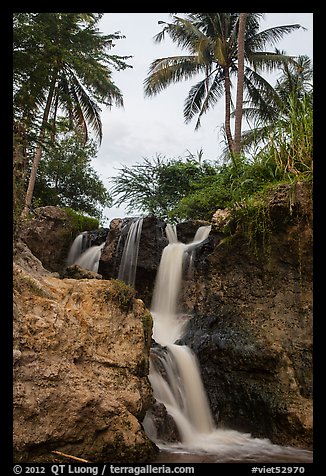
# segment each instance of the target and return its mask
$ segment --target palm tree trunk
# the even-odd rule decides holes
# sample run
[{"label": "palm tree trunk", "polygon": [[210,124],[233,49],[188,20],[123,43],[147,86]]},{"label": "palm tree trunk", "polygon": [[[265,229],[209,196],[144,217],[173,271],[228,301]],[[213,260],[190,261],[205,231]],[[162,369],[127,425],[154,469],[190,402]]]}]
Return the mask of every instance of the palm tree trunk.
[{"label": "palm tree trunk", "polygon": [[50,87],[45,108],[43,116],[41,128],[38,140],[38,145],[36,149],[33,161],[28,187],[25,198],[25,206],[22,212],[22,216],[25,217],[28,215],[32,201],[36,178],[36,176],[42,153],[42,143],[44,139],[45,135],[46,125],[48,121],[51,105],[53,98],[54,94],[54,90],[57,77],[57,72],[55,72]]},{"label": "palm tree trunk", "polygon": [[237,92],[236,105],[235,126],[234,143],[233,152],[236,154],[240,154],[241,148],[241,130],[243,107],[243,97],[244,75],[244,52],[245,38],[246,22],[248,13],[240,13],[239,19],[238,42],[238,69]]},{"label": "palm tree trunk", "polygon": [[225,129],[228,145],[230,152],[234,151],[233,150],[233,142],[230,124],[230,118],[231,110],[230,105],[231,103],[230,84],[229,70],[228,67],[224,67],[225,81]]}]

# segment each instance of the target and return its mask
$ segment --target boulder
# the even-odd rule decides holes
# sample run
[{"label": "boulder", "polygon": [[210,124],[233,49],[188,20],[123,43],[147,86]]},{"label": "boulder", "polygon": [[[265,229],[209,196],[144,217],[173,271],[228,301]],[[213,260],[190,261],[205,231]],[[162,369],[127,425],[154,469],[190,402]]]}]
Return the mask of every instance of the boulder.
[{"label": "boulder", "polygon": [[147,410],[153,401],[152,391],[148,378],[149,354],[152,326],[152,318],[141,300],[134,298],[134,290],[120,282],[94,279],[59,279],[49,274],[31,274],[26,266],[14,263],[14,325],[13,340],[14,362],[14,395],[13,404],[14,462],[46,462],[53,461],[55,451],[84,459],[91,462],[142,462],[152,459],[158,450],[145,434],[141,423]]},{"label": "boulder", "polygon": [[52,272],[56,272],[61,273],[65,266],[65,261],[68,255],[69,248],[74,238],[76,232],[68,214],[63,210],[54,206],[48,206],[35,209],[33,218],[24,223],[20,231],[20,238],[24,241],[35,257],[37,257],[42,263],[43,267]]}]

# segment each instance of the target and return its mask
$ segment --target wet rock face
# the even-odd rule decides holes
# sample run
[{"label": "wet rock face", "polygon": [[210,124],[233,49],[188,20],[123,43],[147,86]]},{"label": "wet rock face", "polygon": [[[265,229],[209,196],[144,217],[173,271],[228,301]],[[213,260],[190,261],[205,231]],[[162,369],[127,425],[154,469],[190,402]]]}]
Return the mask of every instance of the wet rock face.
[{"label": "wet rock face", "polygon": [[157,452],[157,448],[144,433],[141,423],[153,399],[148,377],[149,353],[152,324],[151,318],[142,301],[133,297],[133,291],[117,282],[94,279],[59,279],[47,273],[39,274],[28,272],[27,267],[14,263],[14,401],[14,457],[16,462],[42,462],[51,461],[51,451],[57,451],[94,462],[138,462],[150,460]]},{"label": "wet rock face", "polygon": [[[230,240],[223,242],[201,259],[201,268],[195,267],[193,277],[184,282],[182,300],[184,309],[195,316],[189,322],[187,332],[182,341],[193,349],[200,363],[203,380],[216,421],[230,428],[251,432],[254,436],[270,438],[275,443],[308,447],[312,445],[312,265],[312,235],[309,202],[302,203],[295,201],[292,205],[292,216],[287,196],[284,192],[285,201],[281,194],[273,197],[276,208],[271,210],[271,214],[278,217],[288,214],[280,231],[271,233],[268,251],[257,255],[253,253],[241,234],[237,234]],[[300,196],[307,198],[307,194],[302,192]]]},{"label": "wet rock face", "polygon": [[173,418],[168,413],[166,409],[165,405],[157,401],[151,406],[149,411],[146,416],[146,418],[150,417],[154,421],[156,433],[155,438],[156,441],[161,441],[173,443],[181,441],[181,439],[177,427]]}]

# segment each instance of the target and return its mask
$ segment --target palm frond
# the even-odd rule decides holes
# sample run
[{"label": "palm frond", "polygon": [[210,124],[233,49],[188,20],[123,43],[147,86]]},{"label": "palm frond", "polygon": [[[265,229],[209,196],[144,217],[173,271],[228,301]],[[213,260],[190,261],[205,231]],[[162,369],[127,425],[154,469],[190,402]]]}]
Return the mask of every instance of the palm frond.
[{"label": "palm frond", "polygon": [[251,105],[256,108],[257,114],[262,120],[267,121],[273,120],[277,112],[279,103],[280,103],[279,97],[268,81],[254,71],[247,67],[245,70],[244,84],[250,98]]},{"label": "palm frond", "polygon": [[160,33],[153,38],[157,43],[163,40],[166,33],[170,36],[171,40],[175,43],[181,48],[187,50],[191,54],[196,54],[199,49],[199,45],[204,43],[211,44],[211,39],[204,34],[195,24],[188,20],[180,17],[174,16],[174,23],[166,23],[161,33]]},{"label": "palm frond", "polygon": [[268,124],[263,126],[252,128],[254,129],[247,130],[242,133],[241,142],[244,151],[248,150],[254,146],[267,140],[269,134],[273,126],[272,124]]},{"label": "palm frond", "polygon": [[191,88],[185,102],[184,111],[185,123],[190,122],[193,117],[198,113],[198,118],[195,127],[196,131],[200,126],[200,119],[203,114],[207,112],[209,108],[214,106],[224,93],[224,83],[218,71],[215,74],[213,81],[207,82],[206,78],[195,85]]},{"label": "palm frond", "polygon": [[257,71],[261,71],[272,72],[283,67],[283,66],[287,64],[297,65],[295,57],[290,56],[277,52],[272,52],[260,51],[262,52],[251,53],[247,58],[249,64]]},{"label": "palm frond", "polygon": [[185,80],[191,78],[199,72],[205,70],[205,65],[198,64],[195,56],[174,56],[176,57],[161,58],[154,61],[151,65],[149,71],[149,76],[144,81],[144,85],[145,95],[151,96],[160,92],[172,83],[178,82],[182,79]]},{"label": "palm frond", "polygon": [[99,107],[82,85],[72,70],[66,72],[68,72],[69,80],[66,87],[72,100],[67,100],[64,102],[64,106],[68,107],[69,113],[74,122],[78,124],[85,137],[87,141],[87,122],[95,133],[100,143],[102,140],[102,125],[100,115],[101,110]]},{"label": "palm frond", "polygon": [[264,49],[268,45],[275,46],[278,42],[284,38],[284,36],[296,30],[302,28],[303,30],[307,30],[299,24],[294,24],[290,25],[286,25],[274,27],[259,32],[251,38],[247,40],[247,47],[252,51],[260,51]]}]

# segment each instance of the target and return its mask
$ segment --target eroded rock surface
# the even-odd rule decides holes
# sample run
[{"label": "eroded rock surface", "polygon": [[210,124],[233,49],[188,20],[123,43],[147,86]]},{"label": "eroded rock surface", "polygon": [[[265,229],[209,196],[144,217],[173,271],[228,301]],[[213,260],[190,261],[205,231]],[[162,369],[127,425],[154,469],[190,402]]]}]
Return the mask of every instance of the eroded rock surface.
[{"label": "eroded rock surface", "polygon": [[19,264],[14,264],[14,456],[16,462],[51,461],[51,451],[57,451],[95,462],[136,462],[147,461],[156,454],[157,449],[144,433],[141,422],[152,401],[152,390],[148,380],[149,350],[152,326],[152,318],[141,300],[134,298],[134,291],[118,282],[93,279],[59,279],[50,275],[33,275]]}]

